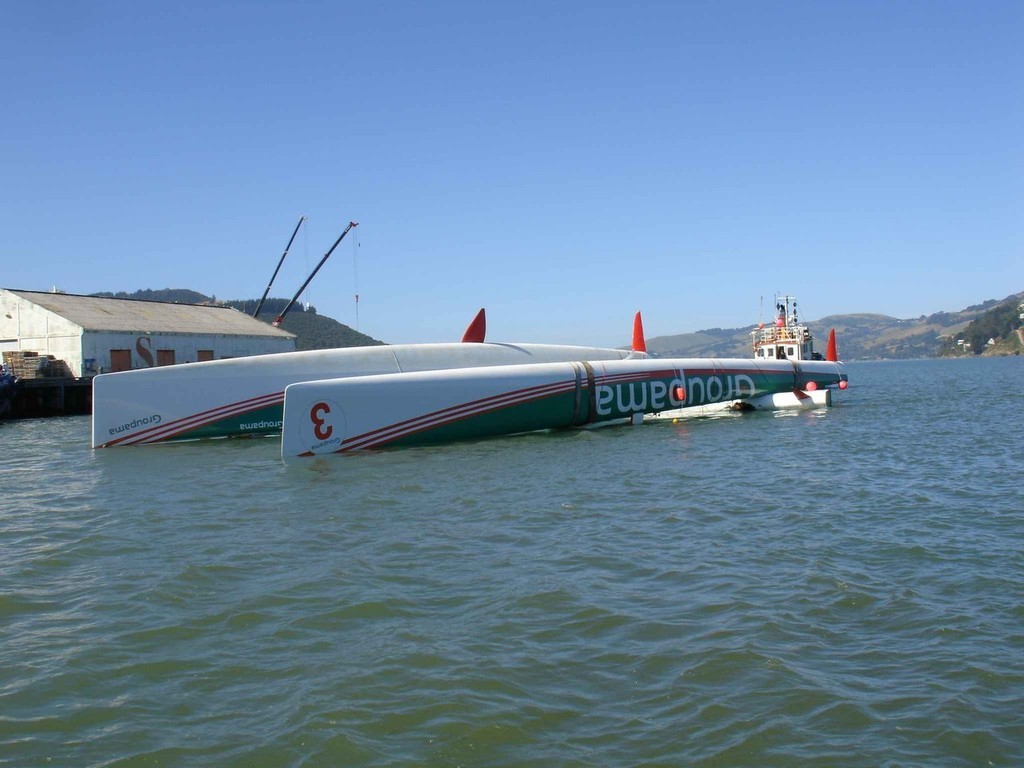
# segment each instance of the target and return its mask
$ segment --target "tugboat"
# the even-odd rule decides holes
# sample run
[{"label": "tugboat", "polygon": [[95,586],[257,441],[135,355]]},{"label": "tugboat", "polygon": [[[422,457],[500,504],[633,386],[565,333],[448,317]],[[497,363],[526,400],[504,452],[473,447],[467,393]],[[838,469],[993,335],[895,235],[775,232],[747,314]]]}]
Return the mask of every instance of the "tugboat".
[{"label": "tugboat", "polygon": [[812,336],[807,326],[799,322],[795,296],[776,297],[775,304],[777,315],[773,323],[767,326],[762,322],[751,334],[754,359],[759,361],[788,359],[797,361],[806,360],[823,360],[822,355],[814,351]]},{"label": "tugboat", "polygon": [[[778,296],[775,300],[776,318],[769,324],[762,322],[752,331],[752,357],[756,364],[769,367],[778,362],[798,363],[823,360],[838,362],[834,339],[834,330],[830,332],[828,350],[825,356],[814,350],[814,343],[809,328],[799,320],[796,298],[791,296]],[[779,410],[820,408],[832,406],[832,389],[828,387],[820,388],[813,383],[803,388],[794,387],[791,391],[775,392],[757,396],[672,410],[644,417],[652,421],[678,420],[685,417],[699,417],[759,410]],[[845,390],[848,383],[843,373],[836,387]],[[728,363],[743,362],[714,360],[716,364],[723,367]]]}]

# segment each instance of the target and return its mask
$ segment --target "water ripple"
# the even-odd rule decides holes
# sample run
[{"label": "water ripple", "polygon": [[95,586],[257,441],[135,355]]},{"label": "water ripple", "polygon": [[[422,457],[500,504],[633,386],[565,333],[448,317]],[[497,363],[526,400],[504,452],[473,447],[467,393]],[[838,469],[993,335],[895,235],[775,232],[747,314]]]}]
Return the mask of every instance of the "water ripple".
[{"label": "water ripple", "polygon": [[[829,411],[752,415],[589,432],[555,433],[282,465],[272,439],[90,452],[86,418],[3,424],[5,503],[0,512],[0,765],[151,766],[481,765],[636,766],[943,766],[1024,764],[1024,602],[1024,551],[1020,549],[1019,415],[999,393],[1020,397],[1021,360],[851,364],[852,386]],[[942,386],[943,400],[893,396]]]}]

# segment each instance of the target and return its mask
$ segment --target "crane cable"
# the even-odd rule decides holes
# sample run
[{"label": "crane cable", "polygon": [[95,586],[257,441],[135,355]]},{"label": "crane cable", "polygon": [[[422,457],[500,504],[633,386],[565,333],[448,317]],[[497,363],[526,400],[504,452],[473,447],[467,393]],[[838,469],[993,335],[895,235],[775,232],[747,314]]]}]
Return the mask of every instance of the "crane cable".
[{"label": "crane cable", "polygon": [[359,288],[358,265],[358,256],[361,245],[358,234],[353,240],[353,278],[355,309],[355,329],[359,331]]},{"label": "crane cable", "polygon": [[310,261],[308,249],[308,233],[309,227],[307,226],[303,233],[304,237],[304,249],[305,269],[307,273],[310,268]]}]

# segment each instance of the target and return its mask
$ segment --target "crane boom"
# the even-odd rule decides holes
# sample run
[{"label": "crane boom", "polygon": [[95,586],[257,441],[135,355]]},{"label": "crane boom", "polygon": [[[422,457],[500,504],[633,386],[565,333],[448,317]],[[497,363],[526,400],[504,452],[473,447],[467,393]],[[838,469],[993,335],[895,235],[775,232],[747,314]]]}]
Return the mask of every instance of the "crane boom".
[{"label": "crane boom", "polygon": [[358,226],[358,222],[350,221],[348,225],[328,251],[325,254],[285,308],[272,324],[275,328],[282,323],[285,317],[310,282],[351,229]]},{"label": "crane boom", "polygon": [[257,317],[265,302],[271,287],[281,267],[300,228],[305,220],[305,216],[301,216],[276,267],[264,292],[253,314],[253,318]]}]

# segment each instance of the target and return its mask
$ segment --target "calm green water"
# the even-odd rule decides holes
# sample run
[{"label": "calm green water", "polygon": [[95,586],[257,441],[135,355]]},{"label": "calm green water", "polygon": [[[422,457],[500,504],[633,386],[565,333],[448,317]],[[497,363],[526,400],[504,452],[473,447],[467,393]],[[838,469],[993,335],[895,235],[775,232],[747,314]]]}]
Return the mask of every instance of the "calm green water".
[{"label": "calm green water", "polygon": [[586,432],[532,435],[441,447],[328,458],[285,467],[273,439],[90,451],[86,417],[0,424],[0,766],[1024,766],[1024,359],[851,364],[851,387],[829,411],[748,415]]}]

